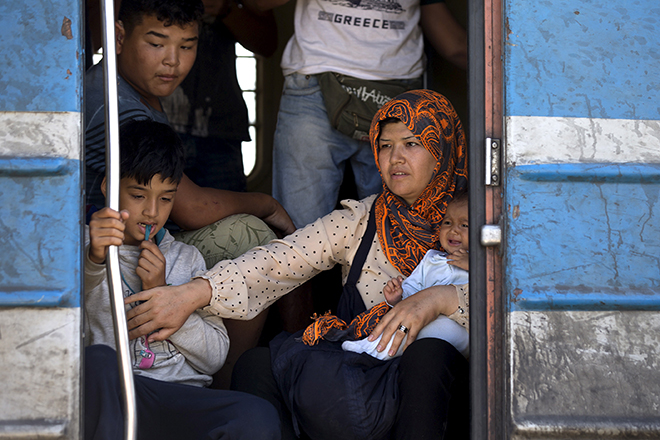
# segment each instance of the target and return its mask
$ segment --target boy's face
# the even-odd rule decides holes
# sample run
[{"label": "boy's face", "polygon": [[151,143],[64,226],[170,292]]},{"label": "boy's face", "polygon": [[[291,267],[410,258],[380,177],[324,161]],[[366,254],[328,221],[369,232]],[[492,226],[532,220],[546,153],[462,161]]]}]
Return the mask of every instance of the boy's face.
[{"label": "boy's face", "polygon": [[[160,174],[156,174],[147,185],[141,185],[133,178],[124,178],[120,179],[119,198],[119,209],[129,211],[129,217],[126,223],[124,244],[131,245],[138,245],[145,239],[146,225],[151,225],[150,240],[164,226],[172,210],[177,184],[170,179],[163,181]],[[102,188],[105,196],[105,179]]]},{"label": "boy's face", "polygon": [[450,202],[440,228],[440,242],[443,248],[446,252],[451,254],[460,249],[465,250],[469,250],[468,207],[467,201],[462,201],[458,202]]},{"label": "boy's face", "polygon": [[146,102],[158,110],[162,110],[158,98],[171,95],[188,74],[194,63],[196,57],[198,38],[198,24],[195,22],[182,27],[175,25],[166,26],[154,16],[146,15],[128,36],[120,20],[116,25],[117,53],[117,68],[122,77],[137,90]]}]

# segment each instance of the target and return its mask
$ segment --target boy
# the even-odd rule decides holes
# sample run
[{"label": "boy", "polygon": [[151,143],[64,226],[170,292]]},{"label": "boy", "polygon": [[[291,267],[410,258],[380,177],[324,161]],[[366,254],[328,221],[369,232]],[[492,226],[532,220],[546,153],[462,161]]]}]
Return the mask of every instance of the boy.
[{"label": "boy", "polygon": [[[199,36],[199,25],[204,9],[202,0],[122,0],[115,29],[116,36],[118,96],[120,126],[128,120],[149,119],[168,124],[168,119],[161,106],[160,98],[171,95],[188,74],[195,61]],[[249,214],[265,220],[275,229],[287,234],[295,230],[293,223],[280,204],[268,195],[259,193],[237,193],[196,186],[184,173],[179,189],[180,195],[172,210],[171,220],[184,230],[190,231],[205,227],[234,214]],[[101,62],[88,70],[85,77],[86,93],[85,115],[86,175],[87,203],[98,208],[103,206],[104,198],[100,191],[100,184],[105,172],[105,127],[104,74]],[[268,238],[261,237],[263,242],[250,243],[246,249],[238,249],[237,256],[254,246],[269,241],[271,232],[267,231]],[[217,260],[229,257],[221,255]]]},{"label": "boy", "polygon": [[[123,423],[117,365],[114,351],[109,348],[115,346],[105,262],[109,245],[119,245],[120,267],[124,297],[152,287],[185,283],[198,272],[206,269],[202,255],[195,247],[176,241],[163,226],[169,216],[183,172],[184,162],[183,148],[177,135],[169,126],[149,120],[128,122],[120,131],[121,161],[120,212],[105,208],[94,213],[89,224],[85,255],[85,323],[86,343],[85,366],[85,430],[87,439],[120,439],[123,435]],[[138,438],[246,438],[279,439],[279,422],[274,408],[267,402],[242,393],[207,389],[212,375],[223,365],[229,346],[229,339],[221,318],[199,309],[167,340],[149,343],[143,338],[132,340],[130,344],[138,413]],[[105,178],[102,183],[102,193],[106,193]]]},{"label": "boy", "polygon": [[[116,27],[118,99],[120,126],[130,120],[148,119],[167,124],[168,120],[161,107],[160,98],[171,95],[188,74],[195,60],[199,35],[199,26],[204,8],[201,0],[121,0]],[[242,193],[198,187],[184,174],[177,189],[178,197],[174,200],[169,219],[186,232],[175,233],[177,240],[192,244],[202,251],[208,269],[220,260],[233,258],[256,246],[264,244],[277,237],[264,221],[283,234],[291,233],[295,229],[291,220],[280,204],[268,195],[260,193]],[[105,126],[104,77],[102,65],[98,64],[86,72],[85,143],[87,204],[99,209],[104,206],[104,197],[100,189],[105,173]],[[256,345],[266,317],[265,313],[251,321],[228,320],[224,322],[233,343],[227,360],[228,369],[243,351]],[[171,329],[163,328],[151,337],[161,340],[169,336]],[[129,330],[133,330],[140,325],[129,320]]]},{"label": "boy", "polygon": [[[383,291],[387,304],[391,307],[400,301],[422,290],[433,286],[453,284],[461,285],[469,282],[468,272],[469,266],[468,193],[466,192],[458,195],[448,204],[445,216],[442,222],[439,239],[444,252],[431,249],[427,252],[422,260],[405,281],[400,277],[394,278],[388,282]],[[467,358],[469,354],[469,337],[467,329],[445,316],[441,316],[420,330],[416,339],[429,338],[436,338],[445,340],[450,343]],[[405,339],[395,354],[390,354],[390,347],[394,338],[391,339],[387,347],[381,353],[376,350],[380,342],[380,337],[372,341],[365,339],[343,342],[342,347],[345,351],[363,352],[382,360],[400,356],[405,345]]]}]

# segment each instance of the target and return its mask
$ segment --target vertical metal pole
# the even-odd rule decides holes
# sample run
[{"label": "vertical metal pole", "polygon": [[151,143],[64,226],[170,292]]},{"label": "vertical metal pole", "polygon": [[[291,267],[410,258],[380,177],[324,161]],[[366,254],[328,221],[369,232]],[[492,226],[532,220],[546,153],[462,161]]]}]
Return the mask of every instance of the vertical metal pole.
[{"label": "vertical metal pole", "polygon": [[[105,111],[106,167],[107,193],[106,204],[112,209],[119,211],[119,184],[120,176],[118,99],[117,90],[117,79],[114,13],[114,2],[110,0],[101,0],[103,14],[102,18],[103,26],[103,61],[105,84]],[[137,433],[137,417],[135,391],[131,363],[127,326],[126,322],[119,263],[118,250],[117,246],[110,246],[106,262],[112,309],[119,371],[122,384],[122,395],[124,399],[125,419],[125,439],[130,440],[136,439]]]},{"label": "vertical metal pole", "polygon": [[475,226],[470,228],[470,288],[470,380],[471,402],[471,440],[489,440],[488,423],[487,363],[486,288],[486,249],[475,244],[480,243],[481,225],[486,224],[485,211],[484,163],[483,144],[485,137],[485,82],[484,21],[484,0],[470,0],[468,4],[468,42],[469,48],[468,73],[469,125],[469,156],[468,160],[470,181],[469,224]]}]

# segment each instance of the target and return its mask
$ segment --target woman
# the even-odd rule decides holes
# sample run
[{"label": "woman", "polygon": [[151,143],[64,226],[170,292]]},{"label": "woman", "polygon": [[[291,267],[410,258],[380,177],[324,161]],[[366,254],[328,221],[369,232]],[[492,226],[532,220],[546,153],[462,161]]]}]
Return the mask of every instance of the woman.
[{"label": "woman", "polygon": [[[369,308],[383,301],[382,291],[388,280],[401,275],[408,276],[429,249],[439,249],[439,229],[447,205],[454,193],[467,186],[466,143],[460,120],[447,99],[433,91],[415,90],[401,95],[384,105],[375,117],[370,130],[371,145],[383,180],[383,193],[357,201],[343,201],[344,209],[335,211],[287,237],[254,249],[234,260],[221,262],[202,276],[183,286],[158,288],[143,292],[130,301],[147,301],[128,312],[130,336],[135,337],[157,330],[149,338],[155,340],[166,338],[196,309],[207,306],[221,317],[250,319],[282,296],[320,272],[341,263],[345,282],[367,227],[370,211],[374,209],[376,237],[371,240],[356,286],[362,308]],[[468,310],[466,289],[453,286],[438,286],[402,301],[383,317],[370,337],[383,336],[381,341],[383,348],[394,337],[391,350],[396,351],[407,333],[407,347],[396,368],[398,385],[398,410],[393,420],[388,420],[388,435],[396,439],[463,438],[468,431],[467,380],[467,362],[449,343],[432,339],[415,341],[418,331],[441,314],[453,317]],[[271,377],[263,376],[254,382],[259,393],[278,394]],[[291,421],[286,417],[282,418],[285,426]]]}]

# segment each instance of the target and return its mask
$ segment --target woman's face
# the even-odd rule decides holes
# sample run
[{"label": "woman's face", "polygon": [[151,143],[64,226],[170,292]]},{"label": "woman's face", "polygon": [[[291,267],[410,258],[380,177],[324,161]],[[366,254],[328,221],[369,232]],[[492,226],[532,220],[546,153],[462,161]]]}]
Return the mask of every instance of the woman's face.
[{"label": "woman's face", "polygon": [[393,122],[385,125],[381,130],[378,146],[378,160],[384,182],[391,192],[400,197],[409,205],[413,204],[419,197],[431,180],[436,163],[435,158],[421,143],[417,137],[401,122]]}]

